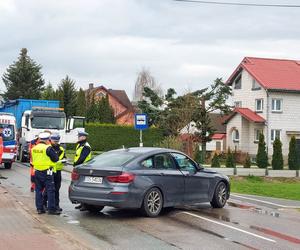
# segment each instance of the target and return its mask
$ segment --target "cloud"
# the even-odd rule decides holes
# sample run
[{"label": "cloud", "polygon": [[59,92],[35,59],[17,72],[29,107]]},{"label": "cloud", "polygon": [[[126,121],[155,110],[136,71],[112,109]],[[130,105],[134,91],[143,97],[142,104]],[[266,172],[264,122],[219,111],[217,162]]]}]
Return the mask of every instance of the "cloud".
[{"label": "cloud", "polygon": [[[125,89],[130,97],[132,93],[137,74],[143,67],[148,68],[164,89],[174,87],[179,94],[188,88],[193,90],[205,87],[217,77],[227,78],[244,56],[276,57],[300,59],[300,34],[297,29],[300,18],[297,10],[231,7],[220,7],[209,5],[189,4],[166,0],[100,0],[77,1],[65,0],[58,1],[9,0],[0,2],[0,28],[1,32],[0,47],[1,54],[0,61],[0,75],[18,56],[21,47],[27,47],[32,58],[43,66],[44,78],[56,85],[67,74],[76,81],[78,86],[87,88],[89,81],[112,88]],[[296,3],[290,0],[285,3]]]}]

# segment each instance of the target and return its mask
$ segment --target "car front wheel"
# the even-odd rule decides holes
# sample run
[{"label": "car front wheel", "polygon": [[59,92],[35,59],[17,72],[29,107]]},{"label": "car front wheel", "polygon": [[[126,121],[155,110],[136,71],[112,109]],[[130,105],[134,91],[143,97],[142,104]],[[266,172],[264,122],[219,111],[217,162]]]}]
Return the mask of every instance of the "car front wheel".
[{"label": "car front wheel", "polygon": [[216,187],[212,201],[210,203],[213,208],[220,208],[224,207],[227,201],[227,196],[228,190],[226,184],[223,182],[219,182],[221,183],[218,183],[217,187]]},{"label": "car front wheel", "polygon": [[145,215],[149,217],[155,217],[159,215],[162,209],[163,205],[163,197],[161,191],[157,188],[151,188],[146,194],[143,201],[142,210]]}]

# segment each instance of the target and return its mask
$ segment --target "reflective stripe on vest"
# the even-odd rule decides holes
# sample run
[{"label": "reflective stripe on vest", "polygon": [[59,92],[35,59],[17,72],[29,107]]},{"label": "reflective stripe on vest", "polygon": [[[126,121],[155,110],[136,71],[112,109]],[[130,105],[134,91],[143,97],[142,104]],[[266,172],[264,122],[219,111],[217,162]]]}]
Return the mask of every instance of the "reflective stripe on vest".
[{"label": "reflective stripe on vest", "polygon": [[74,162],[77,162],[80,157],[81,154],[84,147],[85,146],[86,146],[90,148],[90,152],[89,154],[84,161],[84,163],[90,160],[91,160],[92,156],[91,152],[91,148],[89,144],[90,143],[85,142],[87,143],[84,143],[84,144],[80,146],[80,144],[77,145],[76,149],[76,153],[74,158]]},{"label": "reflective stripe on vest", "polygon": [[47,148],[51,145],[47,145],[43,143],[40,143],[33,147],[31,152],[32,154],[32,163],[34,167],[35,170],[43,171],[48,169],[51,167],[55,167],[55,163],[51,161],[50,157],[46,154],[46,152]]},{"label": "reflective stripe on vest", "polygon": [[[59,156],[59,160],[62,160],[64,157],[65,152],[63,147],[62,146],[58,147],[60,148],[61,154]],[[60,162],[57,162],[56,165],[56,170],[61,171],[63,168],[64,164]]]}]

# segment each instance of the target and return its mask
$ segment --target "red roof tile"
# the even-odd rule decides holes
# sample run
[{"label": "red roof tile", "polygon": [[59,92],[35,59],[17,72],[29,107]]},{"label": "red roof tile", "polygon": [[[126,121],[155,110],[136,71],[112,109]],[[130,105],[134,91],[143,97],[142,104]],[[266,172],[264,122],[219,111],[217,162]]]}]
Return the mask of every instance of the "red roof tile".
[{"label": "red roof tile", "polygon": [[212,138],[214,140],[221,140],[225,138],[226,136],[226,134],[217,133],[213,135]]},{"label": "red roof tile", "polygon": [[279,90],[296,91],[300,91],[300,61],[293,60],[277,59],[258,58],[252,57],[245,57],[240,64],[227,81],[228,84],[232,84],[235,78],[239,73],[243,69],[249,72],[260,85],[266,89]]},{"label": "red roof tile", "polygon": [[265,121],[266,120],[262,117],[258,115],[258,114],[247,108],[235,108],[230,116],[229,115],[225,122],[226,123],[238,113],[246,119],[252,122],[259,123],[264,123]]}]

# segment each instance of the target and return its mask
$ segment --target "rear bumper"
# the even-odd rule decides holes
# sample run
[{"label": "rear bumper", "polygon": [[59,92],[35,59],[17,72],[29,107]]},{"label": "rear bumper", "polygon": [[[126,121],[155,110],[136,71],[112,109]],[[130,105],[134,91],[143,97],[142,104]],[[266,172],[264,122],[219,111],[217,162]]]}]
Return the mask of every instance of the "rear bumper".
[{"label": "rear bumper", "polygon": [[83,203],[91,205],[104,206],[110,206],[118,208],[140,208],[141,204],[141,200],[136,198],[134,194],[131,193],[128,189],[124,190],[125,189],[120,188],[120,190],[115,190],[105,191],[95,190],[95,188],[76,187],[73,183],[69,187],[69,198],[72,203]]}]

